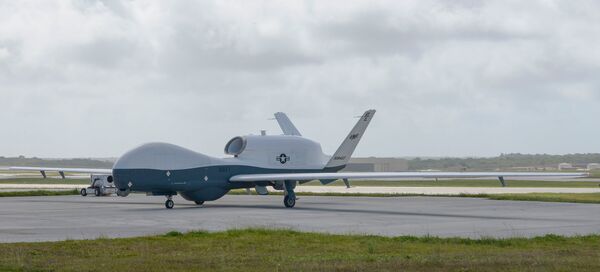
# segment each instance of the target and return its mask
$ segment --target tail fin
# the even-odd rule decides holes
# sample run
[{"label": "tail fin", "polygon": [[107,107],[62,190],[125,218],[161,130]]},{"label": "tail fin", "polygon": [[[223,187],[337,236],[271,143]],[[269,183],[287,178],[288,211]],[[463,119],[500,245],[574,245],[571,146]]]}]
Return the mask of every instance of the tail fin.
[{"label": "tail fin", "polygon": [[276,119],[282,130],[284,134],[285,135],[289,135],[302,136],[298,130],[284,112],[278,112],[274,114]]},{"label": "tail fin", "polygon": [[346,138],[331,158],[325,167],[326,168],[338,167],[346,165],[369,124],[373,117],[376,111],[372,109],[365,112]]}]

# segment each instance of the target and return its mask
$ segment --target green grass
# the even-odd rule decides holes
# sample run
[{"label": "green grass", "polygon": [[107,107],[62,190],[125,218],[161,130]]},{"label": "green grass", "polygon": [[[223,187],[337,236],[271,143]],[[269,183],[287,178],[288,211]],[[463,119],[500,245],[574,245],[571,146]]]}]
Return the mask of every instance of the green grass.
[{"label": "green grass", "polygon": [[600,204],[600,193],[529,193],[527,194],[510,194],[490,195],[484,196],[490,199],[499,200],[506,200],[529,201],[557,202],[584,203],[595,203]]},{"label": "green grass", "polygon": [[50,178],[45,179],[41,178],[12,178],[10,179],[0,179],[0,184],[90,184],[90,178],[78,179],[72,179]]},{"label": "green grass", "polygon": [[[501,183],[497,180],[483,180],[466,179],[462,180],[441,180],[437,181],[433,180],[408,180],[386,181],[350,181],[351,186],[385,186],[394,187],[398,186],[405,187],[501,187]],[[580,181],[547,181],[525,180],[509,180],[506,181],[508,187],[567,187],[580,188],[599,187],[600,182]],[[342,181],[337,181],[327,185],[328,186],[345,186]],[[317,181],[313,181],[303,185],[322,185]]]},{"label": "green grass", "polygon": [[78,195],[79,191],[75,189],[71,190],[65,190],[55,191],[45,190],[23,191],[22,191],[0,192],[0,197],[12,197],[33,196],[50,196],[71,195]]},{"label": "green grass", "polygon": [[414,271],[600,271],[600,236],[596,235],[569,238],[551,235],[536,238],[490,239],[435,238],[431,237],[389,237],[350,235],[334,235],[298,232],[288,230],[249,229],[210,233],[201,231],[188,233],[171,232],[165,235],[148,237],[117,239],[106,239],[34,243],[14,243],[0,244],[0,271],[216,271]]}]

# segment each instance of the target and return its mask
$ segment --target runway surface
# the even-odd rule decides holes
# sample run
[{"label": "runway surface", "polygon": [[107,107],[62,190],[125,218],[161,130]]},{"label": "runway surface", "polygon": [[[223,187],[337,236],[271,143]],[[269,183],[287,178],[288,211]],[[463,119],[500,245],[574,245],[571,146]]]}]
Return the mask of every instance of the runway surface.
[{"label": "runway surface", "polygon": [[53,196],[49,197],[10,197],[0,198],[0,242],[45,241],[72,239],[91,239],[101,237],[127,237],[160,234],[173,230],[181,231],[200,230],[216,231],[236,228],[259,227],[293,229],[307,231],[333,233],[373,234],[390,236],[407,235],[427,235],[447,237],[491,237],[536,236],[551,233],[565,235],[600,233],[600,204],[582,204],[512,201],[499,201],[475,198],[435,197],[300,197],[294,209],[283,208],[282,196],[261,196],[229,195],[215,202],[208,202],[203,206],[197,206],[178,197],[174,198],[176,204],[173,210],[164,209],[164,197],[149,197],[142,195],[131,195],[127,198],[110,197]]}]

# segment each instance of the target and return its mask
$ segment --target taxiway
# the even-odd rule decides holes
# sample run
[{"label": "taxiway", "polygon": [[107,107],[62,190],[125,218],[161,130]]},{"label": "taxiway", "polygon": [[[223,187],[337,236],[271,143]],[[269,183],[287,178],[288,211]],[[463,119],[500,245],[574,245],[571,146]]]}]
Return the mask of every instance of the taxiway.
[{"label": "taxiway", "polygon": [[164,197],[151,197],[133,194],[128,197],[91,197],[69,196],[31,197],[10,197],[0,198],[0,242],[46,241],[70,239],[91,239],[101,237],[128,237],[159,234],[174,230],[181,231],[201,230],[216,231],[237,228],[259,227],[266,228],[281,228],[305,231],[347,234],[370,234],[392,236],[405,235],[453,237],[528,237],[549,234],[571,235],[600,233],[600,205],[519,201],[500,201],[476,198],[440,197],[339,197],[301,196],[294,209],[283,208],[281,196],[262,196],[228,195],[216,202],[208,202],[203,206],[197,206],[178,197],[174,198],[176,205],[173,210],[164,209]]}]

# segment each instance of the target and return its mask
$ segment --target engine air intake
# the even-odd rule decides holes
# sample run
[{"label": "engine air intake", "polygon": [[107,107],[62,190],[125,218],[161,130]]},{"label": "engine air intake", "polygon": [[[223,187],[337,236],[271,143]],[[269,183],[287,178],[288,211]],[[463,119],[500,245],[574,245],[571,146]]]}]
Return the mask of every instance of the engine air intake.
[{"label": "engine air intake", "polygon": [[225,154],[232,155],[236,156],[242,153],[246,147],[247,143],[247,141],[245,137],[238,136],[233,138],[226,144],[226,145],[224,150]]}]

